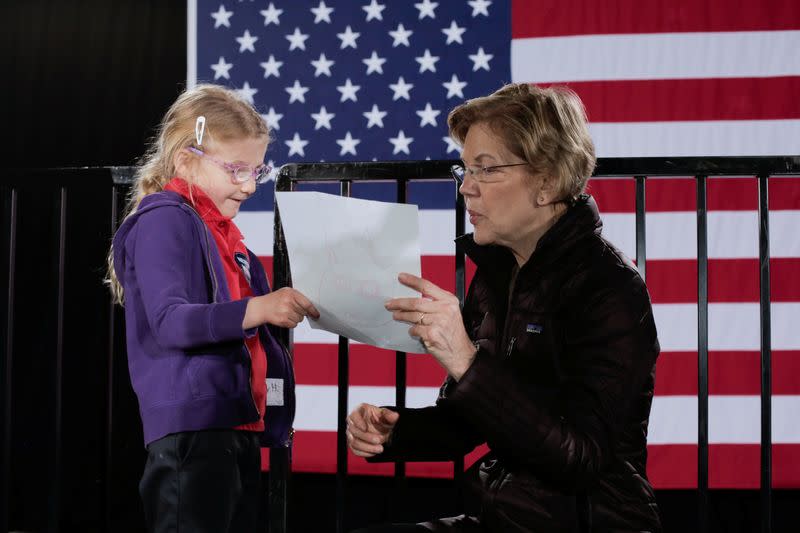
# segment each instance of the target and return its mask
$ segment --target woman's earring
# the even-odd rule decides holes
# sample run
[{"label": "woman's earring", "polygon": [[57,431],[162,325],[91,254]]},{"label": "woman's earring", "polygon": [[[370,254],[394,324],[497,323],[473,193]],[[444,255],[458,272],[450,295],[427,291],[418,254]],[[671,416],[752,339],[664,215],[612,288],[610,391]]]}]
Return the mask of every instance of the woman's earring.
[{"label": "woman's earring", "polygon": [[545,204],[545,200],[543,196],[541,195],[539,195],[537,199],[537,203],[541,206]]}]

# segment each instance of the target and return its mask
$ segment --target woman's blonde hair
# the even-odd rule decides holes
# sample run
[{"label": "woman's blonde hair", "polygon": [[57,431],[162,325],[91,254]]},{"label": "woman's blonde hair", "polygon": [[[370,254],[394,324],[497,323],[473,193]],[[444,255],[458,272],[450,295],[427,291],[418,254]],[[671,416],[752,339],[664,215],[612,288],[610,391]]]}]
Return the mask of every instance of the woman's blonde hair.
[{"label": "woman's blonde hair", "polygon": [[[224,142],[263,137],[269,140],[269,130],[263,117],[246,101],[234,91],[218,85],[201,84],[182,92],[165,115],[138,166],[125,211],[125,219],[133,214],[145,196],[163,190],[166,185],[176,174],[175,157],[178,152],[190,146],[201,148],[196,141],[195,126],[199,116],[205,117],[205,129],[202,138],[202,146],[205,150],[216,141]],[[114,269],[112,248],[109,252],[107,260],[107,279],[114,301],[121,304],[124,296],[122,287],[118,280]]]},{"label": "woman's blonde hair", "polygon": [[547,88],[521,83],[507,85],[488,96],[471,99],[452,110],[447,119],[451,137],[462,145],[471,126],[477,123],[485,123],[512,154],[529,163],[535,173],[546,175],[553,179],[557,196],[561,200],[572,200],[585,191],[587,181],[595,168],[596,160],[594,145],[589,133],[585,109],[579,97],[568,88],[555,86]]}]

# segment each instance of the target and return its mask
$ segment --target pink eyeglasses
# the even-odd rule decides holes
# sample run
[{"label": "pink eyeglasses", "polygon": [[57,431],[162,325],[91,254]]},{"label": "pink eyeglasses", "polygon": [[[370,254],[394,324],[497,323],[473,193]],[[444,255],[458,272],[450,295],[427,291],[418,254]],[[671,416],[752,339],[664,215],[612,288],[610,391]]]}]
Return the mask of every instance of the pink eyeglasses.
[{"label": "pink eyeglasses", "polygon": [[262,164],[254,168],[248,165],[226,162],[210,156],[201,150],[193,147],[187,147],[186,150],[202,157],[206,158],[227,171],[231,176],[233,184],[242,184],[247,182],[248,180],[253,179],[257,185],[265,183],[268,179],[272,168],[268,165]]}]

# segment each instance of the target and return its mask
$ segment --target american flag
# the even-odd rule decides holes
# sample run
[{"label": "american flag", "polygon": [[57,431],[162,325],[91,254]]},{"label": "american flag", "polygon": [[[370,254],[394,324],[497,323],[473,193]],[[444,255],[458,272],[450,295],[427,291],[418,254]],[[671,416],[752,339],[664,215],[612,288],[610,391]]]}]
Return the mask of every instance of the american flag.
[{"label": "american flag", "polygon": [[[800,155],[800,4],[795,0],[739,0],[734,6],[721,0],[608,0],[497,0],[215,1],[189,0],[187,84],[206,81],[229,85],[251,99],[272,127],[274,140],[266,156],[273,162],[449,159],[458,157],[458,147],[447,139],[447,111],[467,98],[488,94],[508,81],[570,85],[585,102],[599,156]],[[754,178],[716,178],[709,181],[710,487],[751,488],[759,486],[759,357],[757,185]],[[649,179],[647,214],[648,281],[662,345],[649,438],[649,476],[657,488],[688,488],[697,485],[697,325],[695,193],[692,179]],[[800,487],[800,335],[796,323],[800,306],[800,179],[770,179],[773,379],[773,482],[775,487]],[[298,408],[293,469],[328,473],[335,470],[336,392],[336,337],[301,325],[295,332]],[[412,184],[408,199],[420,206],[423,275],[453,291],[452,183]],[[394,403],[394,353],[354,343],[351,348],[350,402]],[[593,180],[589,183],[605,221],[605,235],[631,257],[635,256],[633,183],[629,180]],[[273,190],[265,185],[236,218],[248,245],[271,267]],[[412,406],[430,405],[444,374],[431,358],[420,356],[409,358],[407,403]],[[353,196],[393,201],[394,187],[356,183]],[[409,464],[409,475],[451,476],[451,463]],[[351,455],[348,469],[355,473],[391,473],[390,465],[370,465]]]}]

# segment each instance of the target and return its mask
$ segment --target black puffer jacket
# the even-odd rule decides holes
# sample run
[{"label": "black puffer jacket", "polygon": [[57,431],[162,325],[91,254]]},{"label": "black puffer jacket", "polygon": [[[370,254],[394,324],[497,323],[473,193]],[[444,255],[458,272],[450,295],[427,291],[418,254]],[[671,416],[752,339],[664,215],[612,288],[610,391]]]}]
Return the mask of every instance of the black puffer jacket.
[{"label": "black puffer jacket", "polygon": [[477,246],[469,235],[457,241],[478,267],[462,312],[467,331],[480,348],[475,362],[458,383],[447,380],[435,407],[402,410],[391,443],[378,459],[432,460],[450,458],[486,441],[491,452],[472,468],[481,503],[480,521],[488,531],[589,531],[596,532],[661,531],[658,512],[651,486],[646,477],[646,437],[654,384],[655,364],[659,349],[650,301],[644,282],[628,259],[601,237],[601,223],[592,197],[581,196],[540,240],[528,262],[520,268],[514,281],[515,261],[509,250],[494,246]]}]

